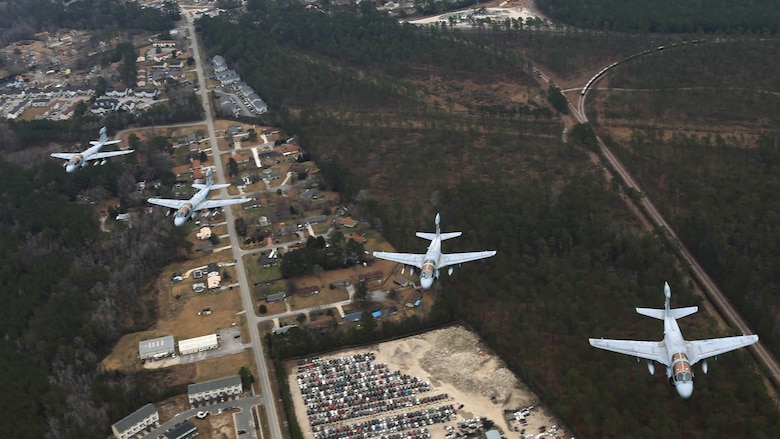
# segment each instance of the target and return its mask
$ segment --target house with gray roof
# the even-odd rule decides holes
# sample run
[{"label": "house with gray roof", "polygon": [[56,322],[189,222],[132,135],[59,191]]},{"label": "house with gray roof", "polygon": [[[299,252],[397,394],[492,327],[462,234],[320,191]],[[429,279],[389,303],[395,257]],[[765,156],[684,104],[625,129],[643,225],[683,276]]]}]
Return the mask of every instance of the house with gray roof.
[{"label": "house with gray roof", "polygon": [[323,215],[315,215],[317,216],[313,216],[305,218],[305,222],[310,224],[314,224],[324,222],[327,220],[327,216]]},{"label": "house with gray roof", "polygon": [[219,73],[224,71],[228,69],[228,68],[225,61],[223,57],[219,55],[215,55],[212,59],[212,63],[214,67],[214,71],[215,73]]},{"label": "house with gray roof", "polygon": [[236,397],[243,392],[242,384],[240,376],[236,375],[228,377],[195,384],[188,385],[188,395],[189,403],[193,408],[214,400],[223,400],[232,397]]},{"label": "house with gray roof", "polygon": [[133,437],[151,427],[155,427],[159,426],[159,414],[156,408],[153,404],[149,403],[117,422],[111,426],[114,436],[118,439],[128,439]]}]

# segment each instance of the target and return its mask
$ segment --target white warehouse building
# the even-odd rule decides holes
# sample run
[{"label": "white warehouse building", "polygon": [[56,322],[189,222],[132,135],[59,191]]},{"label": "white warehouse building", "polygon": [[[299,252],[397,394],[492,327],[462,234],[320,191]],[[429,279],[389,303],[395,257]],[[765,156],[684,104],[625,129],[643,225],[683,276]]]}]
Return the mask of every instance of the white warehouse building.
[{"label": "white warehouse building", "polygon": [[159,359],[175,355],[175,345],[173,336],[166,336],[148,340],[143,340],[139,342],[139,357],[143,360],[150,358]]},{"label": "white warehouse building", "polygon": [[219,344],[216,333],[179,341],[178,346],[180,355],[185,355],[219,348]]},{"label": "white warehouse building", "polygon": [[224,400],[233,397],[238,397],[243,391],[242,383],[240,376],[237,375],[228,377],[200,383],[188,385],[188,398],[191,406],[196,407],[202,404],[211,402],[213,400]]}]

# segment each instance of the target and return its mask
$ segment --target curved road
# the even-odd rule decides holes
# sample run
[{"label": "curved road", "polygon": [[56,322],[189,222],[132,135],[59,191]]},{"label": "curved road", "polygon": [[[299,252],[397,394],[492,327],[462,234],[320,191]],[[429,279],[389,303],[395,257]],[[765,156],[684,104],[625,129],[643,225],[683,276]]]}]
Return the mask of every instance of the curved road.
[{"label": "curved road", "polygon": [[[642,196],[640,204],[646,214],[656,227],[664,231],[669,240],[678,251],[679,256],[688,264],[694,277],[699,283],[708,298],[717,308],[725,320],[743,334],[754,334],[740,314],[735,310],[715,283],[708,275],[678,237],[674,231],[646,196]],[[766,374],[776,388],[780,388],[780,366],[777,360],[761,341],[747,348],[764,367]],[[626,186],[635,190],[644,195],[644,193],[622,164],[613,154],[600,138],[596,136],[600,151],[610,167],[622,178]],[[578,122],[583,123],[588,123],[585,108],[585,102],[590,89],[580,96],[576,109],[570,102],[569,107]],[[591,86],[595,86],[596,81]]]}]

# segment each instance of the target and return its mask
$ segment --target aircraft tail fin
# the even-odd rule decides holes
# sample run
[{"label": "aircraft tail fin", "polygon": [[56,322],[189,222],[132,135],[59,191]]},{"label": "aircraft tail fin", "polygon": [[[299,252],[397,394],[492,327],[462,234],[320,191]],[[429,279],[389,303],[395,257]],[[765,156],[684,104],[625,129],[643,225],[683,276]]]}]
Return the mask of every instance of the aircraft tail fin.
[{"label": "aircraft tail fin", "polygon": [[432,241],[438,236],[441,241],[461,236],[462,232],[455,232],[441,233],[440,228],[440,214],[437,213],[435,220],[435,225],[436,229],[435,233],[420,232],[416,232],[416,236],[420,238],[426,239]]},{"label": "aircraft tail fin", "polygon": [[101,128],[99,132],[100,137],[99,141],[103,144],[108,140],[107,137],[107,130],[105,126]]},{"label": "aircraft tail fin", "polygon": [[213,180],[213,172],[211,168],[208,168],[206,172],[206,185],[209,186],[213,186],[214,181]]}]

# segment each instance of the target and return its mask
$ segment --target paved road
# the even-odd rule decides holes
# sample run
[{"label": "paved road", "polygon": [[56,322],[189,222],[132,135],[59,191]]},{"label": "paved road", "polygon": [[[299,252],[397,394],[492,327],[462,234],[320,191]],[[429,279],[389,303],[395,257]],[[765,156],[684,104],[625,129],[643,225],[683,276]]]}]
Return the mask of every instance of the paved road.
[{"label": "paved road", "polygon": [[[234,221],[232,209],[228,208],[225,211],[227,226],[230,237],[230,243],[233,250],[240,291],[246,313],[249,333],[255,361],[258,372],[258,382],[262,394],[267,394],[271,397],[263,398],[266,408],[268,427],[272,439],[281,439],[282,435],[275,405],[269,373],[264,357],[262,342],[257,326],[255,323],[254,304],[249,287],[240,247]],[[208,93],[199,46],[193,23],[193,14],[185,12],[188,33],[191,37],[193,55],[198,75],[200,99],[203,105],[208,132],[214,163],[222,163],[220,157],[222,153],[218,147]],[[216,179],[218,183],[226,183],[224,172],[216,172]],[[250,429],[247,434],[253,438],[257,437],[254,429]],[[225,188],[219,191],[223,197],[227,195]]]},{"label": "paved road", "polygon": [[[663,230],[683,261],[690,266],[692,275],[696,279],[708,298],[716,307],[724,319],[743,334],[754,334],[742,317],[732,306],[718,287],[688,250],[671,227],[647,197],[643,196],[639,202],[644,212],[658,229]],[[776,388],[780,388],[780,366],[777,360],[761,341],[747,348],[764,367],[769,377]],[[622,179],[627,187],[635,189],[638,193],[645,194],[630,174],[599,137],[597,135],[597,141],[601,152],[607,163]],[[587,90],[582,96],[578,94],[579,98],[576,109],[570,104],[570,109],[577,120],[581,123],[588,123],[585,108],[586,99],[590,90]]]}]

